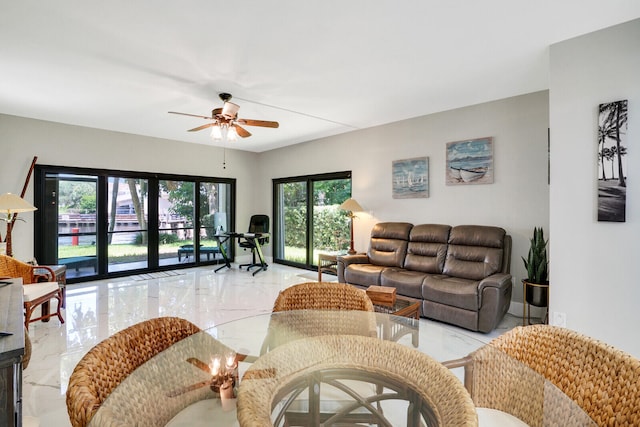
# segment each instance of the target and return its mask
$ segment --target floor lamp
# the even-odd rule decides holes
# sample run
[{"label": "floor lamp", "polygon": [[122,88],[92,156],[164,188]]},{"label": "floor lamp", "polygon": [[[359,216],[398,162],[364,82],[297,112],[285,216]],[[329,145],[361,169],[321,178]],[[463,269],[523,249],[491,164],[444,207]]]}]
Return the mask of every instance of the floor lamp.
[{"label": "floor lamp", "polygon": [[354,231],[353,220],[355,216],[354,212],[359,212],[364,210],[355,199],[349,198],[338,207],[343,210],[348,211],[348,215],[350,218],[350,248],[348,252],[351,255],[356,253],[354,246]]},{"label": "floor lamp", "polygon": [[28,212],[37,210],[38,209],[20,197],[11,193],[7,193],[0,196],[0,214],[6,214],[6,218],[0,218],[0,220],[7,222],[5,241],[6,243],[6,255],[13,256],[12,249],[12,239],[11,237],[14,224],[17,219],[17,214],[23,212]]}]

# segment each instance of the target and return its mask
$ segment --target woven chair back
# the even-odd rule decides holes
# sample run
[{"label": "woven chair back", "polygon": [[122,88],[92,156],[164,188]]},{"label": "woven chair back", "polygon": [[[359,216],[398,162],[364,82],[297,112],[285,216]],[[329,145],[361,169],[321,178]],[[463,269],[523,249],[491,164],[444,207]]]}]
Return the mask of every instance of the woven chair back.
[{"label": "woven chair back", "polygon": [[[328,335],[302,339],[286,344],[259,358],[245,373],[239,387],[237,413],[240,426],[272,426],[273,414],[281,410],[287,411],[287,406],[280,401],[286,398],[289,404],[292,392],[293,397],[319,395],[325,386],[332,387],[346,379],[349,386],[349,395],[354,399],[335,414],[327,425],[389,425],[388,415],[380,405],[403,394],[414,396],[404,417],[408,425],[425,425],[421,422],[409,423],[411,411],[422,411],[429,426],[477,426],[478,422],[473,403],[459,379],[440,363],[427,355],[394,342],[384,341],[370,337],[339,335]],[[368,422],[348,422],[349,413],[363,408],[374,417]],[[309,421],[319,419],[320,404],[309,402],[307,423],[294,425],[320,425]],[[366,395],[360,394],[363,388],[353,388],[353,381],[365,381],[373,385]],[[321,378],[337,371],[350,372],[345,377],[333,377],[325,383]],[[399,415],[402,409],[395,408],[392,415]]]},{"label": "woven chair back", "polygon": [[83,427],[87,425],[101,405],[109,395],[131,372],[156,355],[175,343],[200,331],[198,327],[186,320],[174,317],[162,317],[145,321],[129,327],[100,342],[85,355],[76,366],[70,378],[66,396],[67,410],[73,427]]},{"label": "woven chair back", "polygon": [[527,365],[551,382],[581,407],[599,426],[640,426],[640,360],[609,345],[571,330],[547,325],[535,325],[524,327],[517,327],[492,341],[490,345],[501,350],[508,355]]},{"label": "woven chair back", "polygon": [[273,309],[274,312],[291,310],[302,310],[306,309],[321,310],[347,310],[374,311],[373,305],[365,291],[346,284],[338,283],[310,282],[292,286],[280,292],[274,304]]},{"label": "woven chair back", "polygon": [[24,284],[29,284],[34,283],[33,266],[5,255],[0,254],[0,277],[13,278],[22,278]]}]

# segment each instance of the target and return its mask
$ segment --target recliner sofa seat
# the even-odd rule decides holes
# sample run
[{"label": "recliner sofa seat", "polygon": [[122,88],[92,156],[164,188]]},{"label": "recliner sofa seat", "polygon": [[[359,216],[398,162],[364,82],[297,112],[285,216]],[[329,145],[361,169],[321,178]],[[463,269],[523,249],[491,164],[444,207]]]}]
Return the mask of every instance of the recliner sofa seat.
[{"label": "recliner sofa seat", "polygon": [[501,227],[470,225],[451,226],[440,224],[413,225],[405,222],[387,222],[374,225],[371,233],[370,246],[366,254],[349,255],[338,257],[338,281],[366,288],[373,285],[395,287],[397,294],[422,300],[421,315],[476,331],[489,332],[495,328],[509,308],[512,289],[512,278],[510,274],[511,239]]}]

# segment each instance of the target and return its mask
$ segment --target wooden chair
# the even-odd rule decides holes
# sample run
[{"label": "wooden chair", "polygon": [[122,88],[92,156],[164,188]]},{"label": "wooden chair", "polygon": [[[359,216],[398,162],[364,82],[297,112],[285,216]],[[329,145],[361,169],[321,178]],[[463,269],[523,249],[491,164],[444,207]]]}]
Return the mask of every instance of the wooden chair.
[{"label": "wooden chair", "polygon": [[[54,316],[58,317],[61,323],[65,323],[61,312],[64,300],[63,291],[58,282],[55,281],[55,273],[49,267],[43,266],[33,266],[5,255],[0,255],[0,277],[17,278],[21,278],[24,288],[24,296],[25,328],[28,330],[30,323],[40,320],[46,320]],[[57,307],[55,312],[49,313],[50,300],[57,299]],[[41,308],[41,315],[36,318],[32,318],[33,311],[40,306]]]},{"label": "wooden chair", "polygon": [[[94,421],[91,425],[126,425],[118,423],[117,417],[144,425],[164,425],[171,417],[175,408],[169,408],[166,399],[161,399],[154,395],[150,387],[139,387],[147,393],[134,393],[122,404],[121,414],[107,413],[101,418],[96,415],[101,406],[114,389],[120,385],[132,372],[143,365],[155,356],[182,340],[200,332],[200,328],[186,320],[174,317],[162,317],[148,320],[129,327],[98,343],[78,363],[70,377],[66,397],[67,410],[73,427],[84,427],[96,416],[98,422]],[[162,385],[171,384],[170,378],[175,371],[169,366],[161,372],[164,380]],[[185,406],[190,402],[181,401]],[[162,418],[164,422],[159,422],[157,418]]]},{"label": "wooden chair", "polygon": [[[570,409],[577,404],[598,426],[640,426],[640,360],[611,346],[568,329],[545,325],[534,325],[523,327],[517,327],[493,340],[486,346],[473,353],[459,365],[465,367],[465,384],[477,407],[495,409],[515,416],[532,427],[546,425],[588,425],[591,421],[583,418]],[[556,401],[555,405],[544,405],[549,399]],[[569,404],[563,406],[556,403],[565,399]],[[445,362],[448,367],[456,367],[455,363]],[[550,413],[550,407],[557,407],[555,413]]]},{"label": "wooden chair", "polygon": [[276,299],[273,308],[274,312],[289,310],[301,310],[305,309],[324,310],[347,310],[374,311],[373,305],[365,291],[346,284],[338,283],[314,282],[310,282],[292,286],[281,291]]}]

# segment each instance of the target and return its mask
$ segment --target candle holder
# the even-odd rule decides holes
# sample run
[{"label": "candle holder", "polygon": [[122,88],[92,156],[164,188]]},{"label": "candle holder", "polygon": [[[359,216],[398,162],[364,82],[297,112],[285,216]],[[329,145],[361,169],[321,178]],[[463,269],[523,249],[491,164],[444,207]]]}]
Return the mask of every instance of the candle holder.
[{"label": "candle holder", "polygon": [[[236,352],[230,351],[224,355],[224,359],[219,355],[214,355],[210,367],[210,371],[212,378],[209,385],[211,390],[223,397],[235,398],[235,387],[237,383],[238,374],[237,369],[238,365]],[[224,360],[224,366],[221,364]]]},{"label": "candle holder", "polygon": [[179,389],[170,391],[168,397],[176,397],[187,392],[195,390],[199,388],[209,386],[221,401],[222,405],[224,411],[232,410],[235,406],[236,391],[235,389],[238,382],[238,362],[245,359],[247,355],[238,355],[235,351],[229,350],[223,357],[217,354],[212,357],[210,364],[207,364],[194,357],[188,358],[187,362],[202,370],[212,377],[208,380],[199,382]]}]

